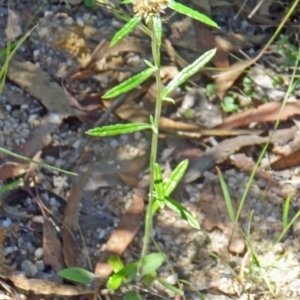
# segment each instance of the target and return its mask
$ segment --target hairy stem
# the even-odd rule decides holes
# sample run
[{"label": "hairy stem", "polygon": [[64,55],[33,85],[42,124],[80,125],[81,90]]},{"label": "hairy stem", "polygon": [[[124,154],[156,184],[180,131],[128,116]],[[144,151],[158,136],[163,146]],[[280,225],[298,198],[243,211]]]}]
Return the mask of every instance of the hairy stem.
[{"label": "hairy stem", "polygon": [[[157,155],[158,141],[159,123],[161,114],[162,100],[161,94],[162,90],[162,86],[160,74],[160,44],[156,37],[154,26],[152,26],[151,37],[151,43],[152,53],[154,61],[155,66],[157,67],[157,71],[155,72],[156,82],[156,87],[157,91],[155,108],[154,121],[153,125],[155,128],[152,132],[151,150],[150,161],[150,177],[149,200],[148,205],[146,210],[145,223],[142,252],[141,255],[141,260],[147,255],[149,244],[150,239],[152,231],[152,222],[153,216],[152,211],[152,207],[154,199],[154,180],[155,182],[154,173],[154,165],[156,161]],[[137,278],[140,279],[142,271],[142,267],[140,263],[140,265]]]}]

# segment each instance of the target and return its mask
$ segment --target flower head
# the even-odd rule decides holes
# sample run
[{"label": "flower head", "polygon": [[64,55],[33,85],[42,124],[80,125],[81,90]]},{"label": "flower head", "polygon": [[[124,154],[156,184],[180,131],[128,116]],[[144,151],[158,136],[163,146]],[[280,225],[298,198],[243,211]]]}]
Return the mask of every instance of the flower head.
[{"label": "flower head", "polygon": [[133,10],[136,15],[141,17],[145,19],[149,19],[148,18],[159,14],[164,12],[164,11],[167,7],[169,0],[135,0],[133,3]]}]

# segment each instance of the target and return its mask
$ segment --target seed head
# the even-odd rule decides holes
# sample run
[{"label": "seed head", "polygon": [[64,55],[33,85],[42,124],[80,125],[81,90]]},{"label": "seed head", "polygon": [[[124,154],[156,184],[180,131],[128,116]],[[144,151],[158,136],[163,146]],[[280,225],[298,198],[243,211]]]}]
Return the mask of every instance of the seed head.
[{"label": "seed head", "polygon": [[135,0],[133,3],[133,10],[136,15],[142,17],[142,18],[147,19],[152,16],[157,15],[164,12],[164,11],[167,7],[169,0]]}]

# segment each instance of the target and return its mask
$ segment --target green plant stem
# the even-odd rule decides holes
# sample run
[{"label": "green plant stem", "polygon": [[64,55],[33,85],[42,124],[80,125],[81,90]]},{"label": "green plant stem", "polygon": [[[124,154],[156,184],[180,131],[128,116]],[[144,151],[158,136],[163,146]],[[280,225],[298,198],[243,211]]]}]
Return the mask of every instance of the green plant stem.
[{"label": "green plant stem", "polygon": [[[158,40],[157,42],[154,26],[152,26],[151,37],[151,43],[152,53],[154,61],[155,66],[157,67],[157,71],[155,72],[157,93],[156,99],[154,119],[154,124],[153,122],[154,129],[152,132],[151,150],[150,161],[150,179],[149,198],[148,205],[146,210],[145,223],[144,235],[143,240],[143,245],[141,255],[141,260],[147,255],[150,238],[151,233],[152,229],[152,222],[153,216],[152,211],[152,207],[154,199],[154,180],[155,182],[154,173],[154,166],[157,157],[158,139],[159,124],[161,113],[162,103],[162,99],[161,95],[162,91],[162,86],[160,74],[160,43]],[[137,277],[139,281],[142,273],[142,267],[140,263]]]}]

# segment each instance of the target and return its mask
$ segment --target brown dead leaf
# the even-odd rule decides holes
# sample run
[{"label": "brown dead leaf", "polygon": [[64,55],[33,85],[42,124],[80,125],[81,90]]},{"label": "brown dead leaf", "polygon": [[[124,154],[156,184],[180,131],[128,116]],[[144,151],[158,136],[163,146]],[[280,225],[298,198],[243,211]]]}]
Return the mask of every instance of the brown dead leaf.
[{"label": "brown dead leaf", "polygon": [[125,214],[122,218],[117,228],[113,231],[106,244],[105,252],[103,253],[98,262],[95,269],[95,275],[103,278],[107,278],[113,271],[111,266],[107,262],[108,257],[111,255],[116,255],[121,256],[127,248],[132,241],[138,231],[140,227],[143,216],[144,210],[144,199],[136,193],[133,197],[133,201],[131,205]]},{"label": "brown dead leaf", "polygon": [[109,41],[105,40],[106,39],[101,40],[93,52],[90,59],[83,67],[83,69],[89,69],[97,60],[105,58],[114,53],[131,52],[144,53],[144,49],[138,44],[133,40],[129,38],[127,38],[127,39],[119,41],[115,46],[111,47],[109,45]]},{"label": "brown dead leaf", "polygon": [[[17,154],[24,156],[28,158],[32,158],[41,150],[52,142],[51,134],[55,132],[59,125],[58,123],[54,123],[46,116],[42,122],[42,124],[34,129],[32,131],[26,139],[25,145],[15,146],[11,151]],[[22,175],[26,170],[29,164],[29,163],[23,160],[13,157],[7,157],[6,161],[0,162],[0,180],[4,180],[10,178]]]},{"label": "brown dead leaf", "polygon": [[[190,168],[187,172],[184,178],[185,182],[191,182],[197,179],[202,176],[203,172],[210,169],[215,166],[216,162],[221,162],[227,158],[230,154],[234,153],[243,147],[266,143],[269,139],[269,137],[263,137],[252,135],[247,136],[240,136],[222,141],[217,145],[207,149],[201,157],[195,161],[193,163]],[[273,143],[283,144],[287,142],[293,138],[297,130],[297,126],[293,126],[292,128],[279,130],[273,133],[270,133],[271,138],[270,143],[275,144]]]},{"label": "brown dead leaf", "polygon": [[[52,267],[52,269],[58,273],[64,266],[64,261],[61,241],[60,240],[57,235],[57,231],[53,223],[49,219],[44,209],[43,204],[40,199],[36,197],[37,202],[41,210],[43,217],[43,242],[44,256],[44,260],[46,264]],[[56,277],[54,281],[58,283],[62,283],[62,278],[58,276],[54,276]]]},{"label": "brown dead leaf", "polygon": [[[203,224],[206,230],[211,231],[215,228],[222,230],[225,235],[226,235],[230,242],[229,246],[229,250],[234,253],[240,254],[244,252],[245,248],[245,242],[243,237],[241,234],[241,227],[238,222],[235,228],[229,217],[224,198],[219,183],[206,183],[201,193],[201,198],[199,202],[200,209],[206,214],[205,219]],[[232,201],[234,206],[236,205],[235,201]]]},{"label": "brown dead leaf", "polygon": [[235,82],[241,75],[248,66],[249,66],[250,60],[244,60],[246,61],[237,62],[232,65],[227,69],[224,71],[219,73],[215,79],[215,83],[217,87],[216,94],[220,99],[223,99],[224,94],[228,91]]},{"label": "brown dead leaf", "polygon": [[218,41],[213,33],[211,28],[210,28],[206,25],[198,21],[193,20],[193,24],[196,35],[197,46],[205,52],[211,49],[216,48],[217,48],[217,51],[215,55],[212,60],[213,63],[216,67],[221,68],[227,68],[230,66],[228,58],[228,53],[226,52]]},{"label": "brown dead leaf", "polygon": [[82,250],[80,247],[81,243],[77,238],[79,227],[79,220],[80,204],[81,194],[83,191],[88,179],[92,172],[92,163],[90,163],[87,171],[82,175],[78,181],[72,188],[70,192],[69,198],[65,209],[64,216],[64,226],[62,230],[63,251],[65,263],[67,267],[74,267],[76,266],[81,267],[85,267],[84,263],[85,259],[81,256]]},{"label": "brown dead leaf", "polygon": [[300,149],[297,150],[291,153],[286,156],[282,157],[275,161],[271,164],[271,168],[274,170],[282,170],[297,166],[299,166],[300,164]]},{"label": "brown dead leaf", "polygon": [[[49,111],[58,113],[60,116],[64,117],[71,116],[75,115],[74,110],[70,105],[68,100],[63,90],[60,85],[55,82],[51,81],[47,73],[43,71],[38,67],[32,63],[21,58],[15,55],[10,61],[7,76],[11,81],[19,86],[26,91],[31,95],[41,101],[41,102],[47,109]],[[1,64],[4,59],[0,59]]]},{"label": "brown dead leaf", "polygon": [[[253,122],[272,122],[277,120],[280,111],[283,103],[277,102],[269,102],[262,105],[257,108],[238,113],[227,118],[220,124],[215,127],[216,128],[228,129],[232,129],[246,126]],[[287,102],[284,108],[280,119],[281,121],[286,120],[290,117],[296,115],[300,114],[300,101],[291,102]]]}]

